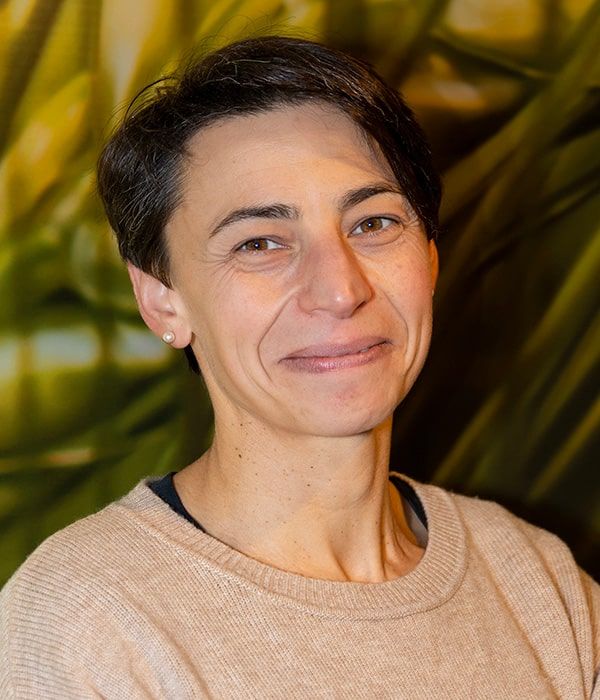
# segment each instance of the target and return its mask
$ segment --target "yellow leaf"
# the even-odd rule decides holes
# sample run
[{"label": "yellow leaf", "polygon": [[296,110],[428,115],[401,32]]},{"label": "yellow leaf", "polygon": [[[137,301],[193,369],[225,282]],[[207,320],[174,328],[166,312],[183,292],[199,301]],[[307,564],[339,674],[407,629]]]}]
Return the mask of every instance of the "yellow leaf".
[{"label": "yellow leaf", "polygon": [[48,189],[63,178],[67,166],[85,142],[88,129],[86,120],[90,86],[90,76],[85,72],[74,79],[48,101],[24,128],[0,164],[0,237],[18,217],[30,211]]}]

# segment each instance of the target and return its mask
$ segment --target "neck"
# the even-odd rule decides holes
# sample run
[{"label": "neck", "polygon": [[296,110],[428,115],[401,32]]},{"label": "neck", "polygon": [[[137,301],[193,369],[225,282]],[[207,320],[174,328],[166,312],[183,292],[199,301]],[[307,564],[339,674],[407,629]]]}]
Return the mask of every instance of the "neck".
[{"label": "neck", "polygon": [[405,573],[415,566],[422,554],[407,524],[400,497],[389,483],[388,470],[391,430],[391,417],[375,429],[359,435],[332,438],[271,434],[265,427],[236,423],[237,431],[217,423],[213,445],[202,457],[175,477],[175,484],[185,506],[211,535],[249,556],[272,566],[314,578],[371,582],[389,580]]}]

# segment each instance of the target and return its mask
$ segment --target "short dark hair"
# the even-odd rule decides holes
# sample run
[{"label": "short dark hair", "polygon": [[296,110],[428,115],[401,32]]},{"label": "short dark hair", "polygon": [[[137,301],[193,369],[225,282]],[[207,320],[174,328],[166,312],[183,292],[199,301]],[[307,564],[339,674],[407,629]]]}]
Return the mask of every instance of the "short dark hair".
[{"label": "short dark hair", "polygon": [[[236,42],[188,63],[183,69],[144,88],[131,103],[122,122],[105,145],[98,162],[98,187],[110,224],[115,232],[121,257],[170,286],[169,262],[164,233],[165,226],[180,202],[187,143],[196,133],[215,122],[232,116],[257,113],[281,106],[311,102],[328,103],[344,112],[380,147],[404,193],[418,216],[429,238],[436,237],[441,190],[439,177],[432,164],[429,146],[421,129],[399,93],[387,84],[367,63],[342,52],[308,40],[289,37],[267,36]],[[199,371],[196,361],[189,347],[186,353],[193,369]]]}]

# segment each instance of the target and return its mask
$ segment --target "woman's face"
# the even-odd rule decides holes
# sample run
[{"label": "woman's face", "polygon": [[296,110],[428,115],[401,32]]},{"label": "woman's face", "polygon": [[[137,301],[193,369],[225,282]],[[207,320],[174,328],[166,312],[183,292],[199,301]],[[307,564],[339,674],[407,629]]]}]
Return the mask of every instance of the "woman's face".
[{"label": "woman's face", "polygon": [[409,390],[423,365],[430,341],[432,292],[437,273],[437,254],[380,153],[369,145],[351,120],[333,107],[305,105],[279,108],[259,115],[231,117],[202,131],[191,140],[182,202],[167,226],[173,304],[178,320],[178,336],[189,334],[213,403],[217,421],[238,421],[296,433],[335,436],[355,434],[369,430],[387,418]]}]

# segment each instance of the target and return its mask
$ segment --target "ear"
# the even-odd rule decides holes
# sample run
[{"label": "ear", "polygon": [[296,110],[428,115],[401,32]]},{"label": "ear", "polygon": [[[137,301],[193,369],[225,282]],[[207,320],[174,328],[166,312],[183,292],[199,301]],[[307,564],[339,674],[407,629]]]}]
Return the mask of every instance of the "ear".
[{"label": "ear", "polygon": [[436,286],[439,272],[439,259],[437,247],[434,240],[432,238],[429,242],[429,251],[431,274],[432,290],[432,294],[435,290]]},{"label": "ear", "polygon": [[183,348],[190,344],[192,335],[182,302],[177,292],[167,286],[159,280],[128,262],[127,267],[140,313],[148,328],[161,339],[166,330],[174,333],[175,339],[171,345],[176,348]]}]

